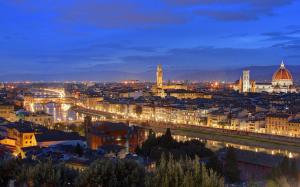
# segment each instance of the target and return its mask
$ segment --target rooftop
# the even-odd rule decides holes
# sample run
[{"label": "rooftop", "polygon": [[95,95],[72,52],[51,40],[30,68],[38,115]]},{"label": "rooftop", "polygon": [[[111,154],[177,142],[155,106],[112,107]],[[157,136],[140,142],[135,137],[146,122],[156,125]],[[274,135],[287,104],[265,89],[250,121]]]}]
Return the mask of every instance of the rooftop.
[{"label": "rooftop", "polygon": [[100,131],[105,132],[116,131],[129,130],[130,128],[127,124],[123,123],[119,123],[105,122],[101,122],[96,124],[92,127],[94,131]]},{"label": "rooftop", "polygon": [[49,131],[51,130],[48,131],[41,134],[37,134],[35,135],[37,142],[57,141],[75,140],[83,140],[85,139],[78,134],[79,133],[73,132],[66,132],[53,130]]},{"label": "rooftop", "polygon": [[283,118],[288,118],[291,116],[289,114],[281,113],[273,113],[271,114],[267,114],[267,117]]},{"label": "rooftop", "polygon": [[44,127],[39,125],[35,125],[29,122],[21,121],[19,122],[9,123],[2,126],[9,129],[15,129],[20,132],[25,133],[43,132],[44,132],[48,130],[48,129]]},{"label": "rooftop", "polygon": [[294,118],[296,119],[292,119],[288,122],[295,123],[300,123],[300,118]]}]

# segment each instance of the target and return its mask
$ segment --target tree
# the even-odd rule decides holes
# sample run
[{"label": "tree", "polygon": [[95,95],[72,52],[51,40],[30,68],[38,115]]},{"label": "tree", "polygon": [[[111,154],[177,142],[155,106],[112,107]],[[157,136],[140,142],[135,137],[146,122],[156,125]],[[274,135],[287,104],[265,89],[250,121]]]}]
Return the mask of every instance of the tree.
[{"label": "tree", "polygon": [[80,144],[78,143],[77,143],[74,149],[74,151],[79,157],[83,157],[82,156],[84,152],[84,151]]},{"label": "tree", "polygon": [[46,162],[42,162],[34,165],[27,164],[23,166],[20,172],[17,176],[16,178],[17,186],[22,186],[26,185],[32,187],[46,186],[51,187],[74,186],[74,181],[76,177],[77,179],[78,173],[74,170],[70,169],[66,167],[62,164],[56,164],[56,165],[50,160]]},{"label": "tree", "polygon": [[186,157],[187,156],[194,159],[196,157],[194,156],[205,157],[209,157],[214,155],[214,154],[211,150],[206,148],[204,143],[203,143],[198,140],[192,140],[184,142],[178,142],[174,139],[172,137],[170,129],[167,129],[165,134],[164,135],[160,137],[155,137],[151,132],[148,138],[142,145],[140,150],[136,149],[140,152],[136,152],[136,153],[145,157],[149,157],[154,160],[159,160],[164,152],[168,156],[170,152],[170,154],[172,154],[174,158],[178,160],[182,157]]},{"label": "tree", "polygon": [[138,145],[135,149],[135,153],[139,155],[143,154],[141,147]]},{"label": "tree", "polygon": [[21,166],[21,164],[19,160],[17,159],[11,159],[9,160],[0,160],[0,186],[7,186],[9,181],[10,180],[14,179],[15,176],[19,173]]},{"label": "tree", "polygon": [[212,169],[213,170],[220,175],[224,174],[223,173],[222,163],[220,161],[216,155],[212,155],[214,156],[210,157],[208,162],[206,166],[207,166],[208,169]]},{"label": "tree", "polygon": [[157,146],[159,142],[155,135],[155,133],[150,128],[149,133],[149,135],[147,140],[143,142],[142,146],[140,150],[140,153],[136,153],[147,157],[148,156],[149,156],[153,148],[153,147]]},{"label": "tree", "polygon": [[299,180],[299,172],[297,167],[297,163],[295,159],[291,160],[287,157],[284,157],[281,162],[278,166],[272,169],[272,172],[269,178],[269,180],[276,184],[280,186],[280,184],[284,183],[288,183],[291,186],[298,186]]},{"label": "tree", "polygon": [[299,179],[299,173],[297,165],[296,159],[293,159],[290,164],[289,174],[291,178],[295,179],[297,182]]},{"label": "tree", "polygon": [[167,156],[169,157],[162,156],[161,160],[159,161],[155,170],[152,174],[149,174],[146,180],[146,186],[178,187],[194,187],[198,186],[209,187],[220,187],[224,186],[224,181],[222,177],[221,177],[211,170],[207,170],[205,166],[200,164],[198,158],[192,160],[188,158],[177,161],[174,159],[172,155]]},{"label": "tree", "polygon": [[103,186],[118,187],[128,186],[137,187],[143,187],[145,182],[145,169],[141,166],[136,163],[136,162],[128,160],[96,160],[91,164],[89,168],[82,172],[77,182],[78,186],[81,187]]},{"label": "tree", "polygon": [[164,136],[166,139],[171,140],[173,139],[172,136],[170,128],[167,128],[167,129]]},{"label": "tree", "polygon": [[281,174],[288,174],[289,172],[289,158],[285,156],[281,162],[279,166],[279,168],[281,172]]},{"label": "tree", "polygon": [[240,172],[238,166],[238,164],[236,155],[235,150],[233,147],[229,147],[227,150],[227,153],[225,158],[224,173],[225,178],[231,183],[235,183],[240,181]]},{"label": "tree", "polygon": [[275,182],[277,181],[272,180],[268,180],[266,183],[265,187],[281,187]]},{"label": "tree", "polygon": [[92,120],[91,116],[86,116],[84,119],[85,134],[86,137],[88,133],[90,128],[92,127]]},{"label": "tree", "polygon": [[165,133],[161,138],[160,141],[160,145],[165,148],[171,148],[175,146],[176,142],[172,137],[172,136],[170,128],[167,128],[167,129]]}]

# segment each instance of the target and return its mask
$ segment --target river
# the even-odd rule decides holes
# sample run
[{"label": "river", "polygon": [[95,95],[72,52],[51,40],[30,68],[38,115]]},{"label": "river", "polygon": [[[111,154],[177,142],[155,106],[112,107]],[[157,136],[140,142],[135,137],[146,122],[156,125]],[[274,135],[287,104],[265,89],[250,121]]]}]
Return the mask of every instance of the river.
[{"label": "river", "polygon": [[[231,146],[238,149],[243,150],[260,153],[265,153],[271,155],[284,155],[290,158],[300,158],[300,152],[291,149],[287,149],[283,146],[278,148],[279,147],[274,146],[274,148],[266,147],[267,146],[248,145],[241,143],[222,141],[214,139],[214,137],[210,138],[206,136],[200,134],[184,132],[180,131],[174,131],[173,134],[173,138],[179,141],[185,141],[195,139],[199,140],[206,143],[207,147],[215,151],[225,147]],[[54,123],[62,123],[69,124],[77,122],[83,122],[84,115],[71,110],[71,105],[67,104],[48,103],[47,105],[36,104],[32,107],[34,111],[43,111],[53,116]],[[162,132],[158,132],[157,135],[162,135]],[[147,134],[144,135],[147,136]]]},{"label": "river", "polygon": [[52,115],[53,117],[54,122],[57,123],[61,122],[68,123],[68,122],[70,123],[84,119],[82,115],[80,115],[74,111],[71,110],[71,105],[69,104],[61,104],[53,103],[49,103],[44,105],[42,104],[34,104],[32,109],[31,110],[32,112],[43,111],[48,114]]}]

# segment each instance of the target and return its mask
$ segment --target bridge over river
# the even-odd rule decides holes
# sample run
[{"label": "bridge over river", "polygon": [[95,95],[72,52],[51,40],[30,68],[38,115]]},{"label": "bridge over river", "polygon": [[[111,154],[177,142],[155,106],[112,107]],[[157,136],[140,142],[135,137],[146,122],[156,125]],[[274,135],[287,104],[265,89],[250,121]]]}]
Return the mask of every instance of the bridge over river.
[{"label": "bridge over river", "polygon": [[95,110],[89,109],[79,106],[74,106],[70,108],[72,109],[70,110],[72,110],[78,113],[91,116],[94,117],[109,119],[111,120],[116,119],[121,121],[125,121],[128,120],[124,118],[124,116],[116,114],[114,114],[107,112]]},{"label": "bridge over river", "polygon": [[26,110],[32,111],[33,110],[33,106],[37,104],[41,104],[44,105],[49,103],[64,104],[68,104],[73,106],[73,105],[77,104],[78,100],[76,98],[72,97],[66,97],[65,93],[63,88],[34,88],[30,90],[31,94],[29,95],[25,95],[23,104]]}]

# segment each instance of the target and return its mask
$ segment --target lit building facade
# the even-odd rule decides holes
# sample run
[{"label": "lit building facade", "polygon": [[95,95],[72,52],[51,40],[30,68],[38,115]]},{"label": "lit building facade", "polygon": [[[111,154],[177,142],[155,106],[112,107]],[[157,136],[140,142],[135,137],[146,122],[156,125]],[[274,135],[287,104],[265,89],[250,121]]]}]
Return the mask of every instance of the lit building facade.
[{"label": "lit building facade", "polygon": [[15,140],[15,145],[22,148],[25,147],[27,147],[36,146],[37,144],[35,137],[35,133],[34,129],[26,125],[22,126],[18,125],[9,125],[11,126],[7,126],[7,136],[10,140],[11,139]]},{"label": "lit building facade", "polygon": [[157,89],[163,89],[163,73],[162,66],[160,65],[157,66],[156,79],[156,81],[157,85],[156,83]]},{"label": "lit building facade", "polygon": [[268,114],[266,118],[266,132],[270,134],[281,135],[288,135],[289,131],[288,132],[289,128],[288,126],[289,124],[289,115],[287,114]]},{"label": "lit building facade", "polygon": [[[126,119],[139,120],[142,122],[149,122],[168,123],[176,125],[183,125],[204,126],[208,127],[242,131],[260,133],[293,137],[300,137],[300,123],[299,116],[293,116],[284,113],[266,114],[263,112],[258,115],[251,115],[248,110],[242,109],[235,111],[234,110],[228,111],[216,108],[198,108],[166,105],[142,103],[111,103],[107,101],[103,102],[100,102],[96,108],[97,110],[114,114],[121,116],[121,118]],[[92,140],[101,144],[100,140]]]},{"label": "lit building facade", "polygon": [[156,79],[156,83],[152,88],[152,92],[156,95],[161,97],[165,97],[166,95],[165,90],[188,90],[187,85],[181,84],[170,84],[164,85],[163,82],[163,70],[161,65],[159,65],[157,66]]},{"label": "lit building facade", "polygon": [[12,105],[3,104],[1,105],[0,106],[0,117],[10,121],[15,121],[16,116],[14,110],[14,106]]},{"label": "lit building facade", "polygon": [[266,118],[266,131],[267,133],[272,134],[284,136],[296,137],[300,137],[300,120],[291,116],[287,114],[269,114]]},{"label": "lit building facade", "polygon": [[274,74],[272,78],[272,84],[274,92],[286,92],[284,93],[291,92],[295,92],[295,88],[293,88],[293,78],[290,72],[285,67],[284,63],[282,62],[280,67]]},{"label": "lit building facade", "polygon": [[141,128],[135,127],[129,127],[128,125],[121,123],[117,123],[103,122],[100,124],[95,124],[88,128],[86,136],[87,142],[88,147],[94,150],[96,150],[103,146],[117,144],[115,145],[123,146],[128,148],[128,152],[134,152],[137,146],[141,144],[145,139],[145,130]]},{"label": "lit building facade", "polygon": [[243,82],[242,87],[242,92],[249,92],[251,91],[250,76],[250,72],[249,70],[245,70],[243,71],[242,80],[242,84]]},{"label": "lit building facade", "polygon": [[287,135],[294,137],[300,137],[300,120],[298,119],[293,119],[289,121],[289,127],[288,131],[289,129],[289,134]]},{"label": "lit building facade", "polygon": [[212,95],[211,94],[207,94],[199,92],[192,91],[186,90],[167,90],[165,91],[167,96],[176,97],[174,98],[181,99],[195,99],[199,98],[208,99],[212,99]]},{"label": "lit building facade", "polygon": [[43,112],[38,112],[34,113],[26,113],[23,117],[22,114],[19,118],[23,120],[37,124],[39,124],[45,126],[51,127],[54,123],[53,116],[50,115]]},{"label": "lit building facade", "polygon": [[250,71],[248,70],[244,70],[241,78],[234,87],[234,89],[239,91],[243,93],[252,92],[261,93],[259,92],[278,93],[292,93],[296,92],[296,90],[293,84],[293,79],[292,75],[289,70],[285,67],[283,60],[278,70],[273,74],[271,83],[256,83],[255,81],[251,80],[250,79]]}]

